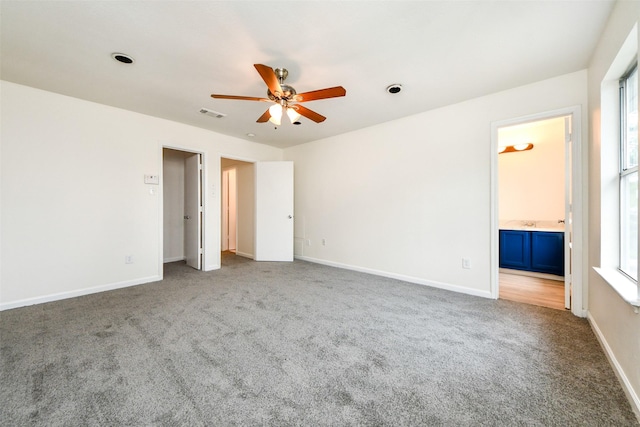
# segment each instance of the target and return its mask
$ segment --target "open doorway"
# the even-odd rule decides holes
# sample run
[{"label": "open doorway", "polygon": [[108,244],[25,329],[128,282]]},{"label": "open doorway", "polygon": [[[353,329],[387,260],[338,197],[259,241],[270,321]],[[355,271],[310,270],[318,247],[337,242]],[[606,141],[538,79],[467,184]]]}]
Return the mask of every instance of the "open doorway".
[{"label": "open doorway", "polygon": [[566,194],[565,181],[565,117],[557,117],[498,128],[498,157],[499,269],[499,298],[559,309],[565,309],[564,238],[566,218],[565,205]]},{"label": "open doorway", "polygon": [[228,251],[232,253],[236,253],[237,229],[237,179],[235,166],[222,169],[222,177],[221,181],[222,185],[222,203],[221,222],[222,226],[221,235],[221,248],[222,252]]},{"label": "open doorway", "polygon": [[581,171],[579,139],[580,107],[566,109],[492,124],[492,192],[493,196],[492,209],[492,295],[496,298],[510,299],[559,309],[566,308],[579,316],[583,315],[581,272],[582,261],[581,238],[581,193],[572,190],[580,187]]},{"label": "open doorway", "polygon": [[247,258],[254,259],[255,221],[255,176],[253,163],[229,158],[221,158],[221,249],[223,257],[232,254]]},{"label": "open doorway", "polygon": [[[272,161],[250,162],[227,158],[221,158],[221,222],[221,238],[227,241],[221,241],[221,248],[230,247],[229,236],[234,230],[229,226],[234,222],[234,218],[224,220],[234,209],[229,206],[229,199],[235,199],[235,255],[229,251],[222,251],[221,266],[224,267],[230,256],[248,258],[258,261],[294,261],[293,239],[293,189],[293,161]],[[228,195],[235,190],[235,197]],[[231,183],[235,177],[235,186]]]},{"label": "open doorway", "polygon": [[203,219],[204,215],[202,191],[203,172],[202,161],[202,154],[174,149],[163,148],[163,257],[163,263],[183,261],[195,269],[199,270],[203,269]]}]

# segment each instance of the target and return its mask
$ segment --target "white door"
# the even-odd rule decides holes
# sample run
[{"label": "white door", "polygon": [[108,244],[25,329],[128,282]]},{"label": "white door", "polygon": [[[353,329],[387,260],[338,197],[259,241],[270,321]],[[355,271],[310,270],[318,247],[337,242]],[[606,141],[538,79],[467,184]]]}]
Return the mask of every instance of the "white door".
[{"label": "white door", "polygon": [[201,269],[202,242],[201,239],[202,215],[201,178],[202,171],[200,154],[194,154],[185,158],[185,214],[184,219],[185,225],[184,229],[185,233],[185,256],[187,265],[199,270]]},{"label": "white door", "polygon": [[284,162],[255,162],[255,203],[256,221],[255,244],[255,261],[293,261],[293,162]]}]

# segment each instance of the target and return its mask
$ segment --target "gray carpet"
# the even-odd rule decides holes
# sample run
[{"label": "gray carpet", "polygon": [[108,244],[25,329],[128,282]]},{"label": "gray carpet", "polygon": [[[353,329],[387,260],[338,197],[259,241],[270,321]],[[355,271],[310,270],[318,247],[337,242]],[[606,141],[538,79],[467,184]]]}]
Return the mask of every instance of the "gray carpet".
[{"label": "gray carpet", "polygon": [[4,426],[47,425],[190,425],[311,425],[544,426],[633,426],[638,424],[618,382],[587,322],[566,312],[499,300],[489,300],[305,262],[282,263],[254,262],[226,254],[221,271],[202,273],[178,263],[165,264],[165,280],[120,290],[1,312],[1,356],[0,423]]}]

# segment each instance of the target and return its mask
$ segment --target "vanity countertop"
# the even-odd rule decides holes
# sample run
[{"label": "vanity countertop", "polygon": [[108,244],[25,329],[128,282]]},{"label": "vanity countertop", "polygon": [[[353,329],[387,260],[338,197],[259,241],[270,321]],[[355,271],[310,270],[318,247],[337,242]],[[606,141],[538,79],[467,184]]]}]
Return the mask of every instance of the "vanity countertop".
[{"label": "vanity countertop", "polygon": [[536,221],[532,220],[510,220],[502,221],[499,222],[499,229],[502,230],[528,231],[551,232],[565,232],[565,223],[551,220],[540,220]]}]

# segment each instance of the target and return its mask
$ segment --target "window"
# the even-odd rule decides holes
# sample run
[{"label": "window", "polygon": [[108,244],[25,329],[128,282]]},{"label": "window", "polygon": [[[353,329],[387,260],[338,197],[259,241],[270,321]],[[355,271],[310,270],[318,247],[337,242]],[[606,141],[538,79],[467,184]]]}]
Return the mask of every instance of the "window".
[{"label": "window", "polygon": [[620,80],[620,168],[619,177],[620,199],[620,254],[619,269],[628,276],[637,281],[638,277],[638,148],[638,71],[637,64]]}]

